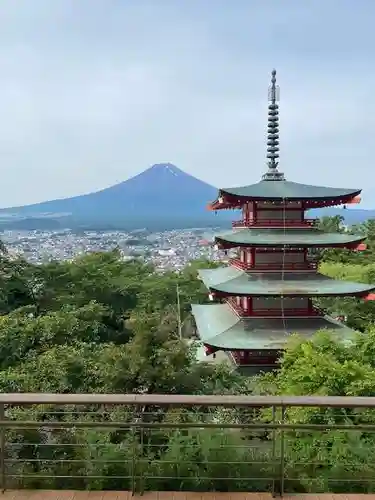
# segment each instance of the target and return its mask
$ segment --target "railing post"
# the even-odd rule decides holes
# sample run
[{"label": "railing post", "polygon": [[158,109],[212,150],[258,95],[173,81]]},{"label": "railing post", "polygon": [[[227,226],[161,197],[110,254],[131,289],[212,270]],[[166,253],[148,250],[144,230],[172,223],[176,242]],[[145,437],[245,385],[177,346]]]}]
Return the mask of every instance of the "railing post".
[{"label": "railing post", "polygon": [[[133,411],[133,445],[132,468],[132,496],[138,493],[143,496],[144,490],[144,459],[143,455],[144,451],[144,429],[142,425],[138,425],[143,422],[143,416],[148,406],[135,405]],[[138,430],[139,432],[139,441],[138,438]]]},{"label": "railing post", "polygon": [[[276,496],[276,479],[275,481],[276,475],[276,428],[274,427],[272,431],[272,461],[273,467],[272,465],[273,470],[272,491],[272,497],[275,498]],[[272,424],[275,425],[276,421],[276,407],[272,405]]]},{"label": "railing post", "polygon": [[136,493],[136,455],[137,451],[136,440],[136,422],[137,406],[133,406],[132,433],[132,451],[131,474],[131,487],[132,495],[133,497]]},{"label": "railing post", "polygon": [[[140,486],[139,491],[140,495],[144,495],[144,467],[145,463],[144,456],[144,428],[141,424],[140,429],[140,452],[141,456],[140,461]],[[140,423],[142,424],[144,420],[144,416],[146,412],[147,408],[148,407],[143,407],[140,411]]]},{"label": "railing post", "polygon": [[[285,448],[284,431],[285,430],[281,429],[280,438],[280,496],[283,497],[284,493],[285,470]],[[281,409],[281,422],[282,426],[285,422],[285,408],[284,405]]]},{"label": "railing post", "polygon": [[[6,451],[6,430],[4,426],[1,426],[0,433],[0,465],[1,485],[1,489],[4,494],[6,487],[6,485],[5,457]],[[0,420],[4,422],[5,418],[5,406],[2,402],[0,405]]]}]

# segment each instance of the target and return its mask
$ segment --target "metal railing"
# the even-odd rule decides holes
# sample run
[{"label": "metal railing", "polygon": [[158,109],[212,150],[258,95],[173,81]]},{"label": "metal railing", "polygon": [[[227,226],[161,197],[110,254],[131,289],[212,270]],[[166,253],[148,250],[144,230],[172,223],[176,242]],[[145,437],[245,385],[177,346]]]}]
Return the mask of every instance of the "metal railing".
[{"label": "metal railing", "polygon": [[287,397],[231,396],[41,394],[0,394],[0,480],[2,489],[57,489],[130,490],[134,493],[142,493],[147,490],[200,491],[271,491],[275,496],[290,492],[369,492],[375,490],[375,424],[375,398],[358,397]]},{"label": "metal railing", "polygon": [[305,219],[302,221],[299,219],[286,219],[284,222],[284,219],[241,219],[243,220],[233,221],[231,226],[235,228],[242,227],[272,227],[301,228],[312,227],[317,224],[317,219]]},{"label": "metal railing", "polygon": [[277,271],[281,272],[284,270],[308,271],[317,270],[318,268],[318,263],[310,261],[298,262],[284,262],[256,263],[247,263],[240,260],[239,258],[234,257],[229,260],[229,264],[234,266],[240,269],[254,272],[259,271]]}]

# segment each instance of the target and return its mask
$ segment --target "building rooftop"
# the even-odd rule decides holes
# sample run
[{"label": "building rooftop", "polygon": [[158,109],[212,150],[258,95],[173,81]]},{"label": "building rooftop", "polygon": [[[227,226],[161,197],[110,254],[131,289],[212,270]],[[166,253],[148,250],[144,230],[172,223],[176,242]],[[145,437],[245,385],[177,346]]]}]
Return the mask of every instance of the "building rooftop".
[{"label": "building rooftop", "polygon": [[296,333],[308,340],[318,330],[326,328],[336,332],[340,341],[350,342],[355,336],[356,332],[329,317],[303,318],[253,318],[239,318],[228,304],[215,304],[211,305],[192,305],[192,310],[201,340],[206,344],[219,349],[230,350],[278,350],[284,348],[286,341],[290,335]]},{"label": "building rooftop", "polygon": [[259,228],[255,229],[243,228],[237,230],[221,232],[215,235],[215,241],[230,243],[238,246],[243,245],[260,247],[284,245],[303,247],[326,247],[340,245],[344,246],[353,243],[358,243],[364,240],[364,235],[354,235],[346,233],[326,233],[314,228],[309,229],[269,228]]},{"label": "building rooftop", "polygon": [[260,182],[251,185],[238,187],[220,189],[220,194],[227,194],[243,198],[261,200],[270,200],[279,201],[284,199],[291,200],[311,200],[338,199],[351,197],[355,197],[361,193],[361,189],[351,188],[334,188],[301,184],[284,180],[261,180]]},{"label": "building rooftop", "polygon": [[363,295],[375,289],[375,284],[371,285],[346,281],[336,280],[322,274],[313,272],[290,272],[276,273],[258,272],[249,273],[231,266],[212,269],[201,269],[198,273],[205,285],[209,289],[227,294],[235,295],[258,296],[320,296]]}]

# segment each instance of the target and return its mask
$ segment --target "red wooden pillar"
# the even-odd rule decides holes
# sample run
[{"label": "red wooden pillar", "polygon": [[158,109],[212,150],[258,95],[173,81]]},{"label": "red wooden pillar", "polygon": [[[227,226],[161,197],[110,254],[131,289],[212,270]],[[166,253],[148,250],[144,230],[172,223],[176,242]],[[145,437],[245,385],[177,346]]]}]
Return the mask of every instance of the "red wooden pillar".
[{"label": "red wooden pillar", "polygon": [[313,304],[311,299],[308,299],[308,313],[310,316],[313,312]]},{"label": "red wooden pillar", "polygon": [[257,221],[257,205],[254,201],[253,205],[252,214],[253,214],[252,219],[255,224]]},{"label": "red wooden pillar", "polygon": [[247,306],[248,304],[247,314],[248,316],[252,316],[253,314],[253,299],[252,297],[248,297]]},{"label": "red wooden pillar", "polygon": [[242,220],[245,221],[246,221],[247,217],[247,204],[244,204],[242,210]]}]

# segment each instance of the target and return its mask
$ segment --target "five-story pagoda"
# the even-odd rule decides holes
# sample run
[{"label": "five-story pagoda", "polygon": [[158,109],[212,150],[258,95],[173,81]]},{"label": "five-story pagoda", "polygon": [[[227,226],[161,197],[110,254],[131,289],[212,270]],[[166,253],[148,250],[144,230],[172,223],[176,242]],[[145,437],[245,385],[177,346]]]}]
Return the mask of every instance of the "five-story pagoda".
[{"label": "five-story pagoda", "polygon": [[319,273],[311,249],[335,247],[356,250],[364,250],[363,236],[346,233],[325,233],[316,228],[315,220],[305,217],[305,210],[345,204],[358,203],[361,189],[344,189],[314,186],[295,183],[286,180],[283,173],[278,170],[279,148],[279,121],[278,90],[274,69],[269,91],[267,156],[269,168],[258,183],[242,187],[220,189],[218,198],[208,206],[211,210],[230,209],[242,209],[242,220],[232,223],[235,230],[214,236],[218,248],[226,250],[238,248],[237,256],[230,261],[230,266],[199,271],[199,276],[209,290],[209,297],[216,303],[211,305],[191,305],[198,334],[206,349],[207,355],[224,350],[238,367],[251,367],[251,371],[273,367],[290,334],[295,333],[308,338],[320,329],[327,328],[336,331],[341,340],[350,340],[355,333],[343,324],[327,316],[313,305],[312,298],[319,297],[355,296],[370,300],[375,297],[371,292],[375,286],[332,279]]}]

